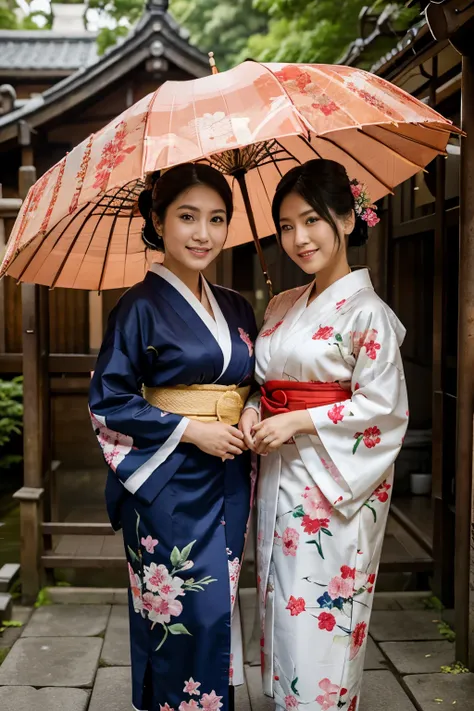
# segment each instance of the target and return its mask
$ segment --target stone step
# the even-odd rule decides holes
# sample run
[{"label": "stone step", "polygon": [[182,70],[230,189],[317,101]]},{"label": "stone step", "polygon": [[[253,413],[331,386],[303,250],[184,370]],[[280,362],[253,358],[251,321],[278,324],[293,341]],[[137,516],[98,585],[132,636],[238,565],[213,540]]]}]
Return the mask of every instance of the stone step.
[{"label": "stone step", "polygon": [[13,607],[12,596],[8,593],[0,593],[0,622],[4,621],[8,621],[12,619],[12,605]]},{"label": "stone step", "polygon": [[20,570],[20,564],[4,564],[0,569],[0,593],[4,593],[9,591],[14,582],[18,579]]},{"label": "stone step", "polygon": [[53,587],[47,588],[47,593],[52,603],[59,604],[73,604],[77,605],[100,604],[98,605],[128,604],[128,592],[127,588],[117,588],[81,587],[69,586],[67,587]]}]

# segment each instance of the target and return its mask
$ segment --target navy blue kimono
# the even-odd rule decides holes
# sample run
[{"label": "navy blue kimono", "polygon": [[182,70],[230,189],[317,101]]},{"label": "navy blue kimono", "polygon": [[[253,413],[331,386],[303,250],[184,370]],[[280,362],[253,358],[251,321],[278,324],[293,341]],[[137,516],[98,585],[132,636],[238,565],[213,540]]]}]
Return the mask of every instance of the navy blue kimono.
[{"label": "navy blue kimono", "polygon": [[142,384],[149,387],[200,384],[245,385],[252,382],[254,366],[253,346],[257,333],[253,311],[247,301],[235,292],[203,282],[216,319],[212,318],[192,293],[173,273],[155,263],[143,281],[125,293],[112,313],[91,384],[90,409],[93,426],[109,468],[106,490],[107,509],[114,529],[123,529],[130,579],[130,606],[133,706],[139,711],[190,711],[199,708],[205,711],[228,710],[228,684],[232,683],[231,620],[250,509],[252,482],[249,452],[224,462],[201,451],[197,446],[179,442],[189,420],[179,415],[167,413],[147,403],[141,395]]}]

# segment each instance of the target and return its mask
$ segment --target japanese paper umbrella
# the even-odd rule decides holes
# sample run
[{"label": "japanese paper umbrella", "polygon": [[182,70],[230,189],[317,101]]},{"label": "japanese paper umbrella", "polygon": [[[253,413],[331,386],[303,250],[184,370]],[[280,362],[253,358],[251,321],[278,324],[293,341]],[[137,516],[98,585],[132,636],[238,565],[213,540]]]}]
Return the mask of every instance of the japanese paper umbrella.
[{"label": "japanese paper umbrella", "polygon": [[0,272],[20,280],[44,285],[98,290],[130,286],[144,277],[150,257],[141,238],[143,220],[135,205],[148,173],[188,161],[205,162],[224,172],[232,188],[235,202],[235,214],[230,227],[227,248],[255,240],[262,267],[266,271],[259,239],[274,233],[270,204],[278,181],[291,168],[312,158],[328,158],[344,163],[350,177],[365,183],[373,201],[391,192],[395,186],[424,168],[436,155],[444,153],[451,132],[460,132],[438,113],[387,81],[353,67],[321,65],[264,64],[248,61],[228,71],[185,82],[166,82],[75,148],[36,182],[27,195],[11,234]]}]

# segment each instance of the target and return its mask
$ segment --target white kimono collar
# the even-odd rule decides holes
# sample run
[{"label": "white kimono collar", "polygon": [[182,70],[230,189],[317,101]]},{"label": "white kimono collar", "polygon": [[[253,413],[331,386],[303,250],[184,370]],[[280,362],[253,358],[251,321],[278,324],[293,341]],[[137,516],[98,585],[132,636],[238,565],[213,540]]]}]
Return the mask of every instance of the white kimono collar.
[{"label": "white kimono collar", "polygon": [[201,273],[202,283],[214,314],[214,318],[209,314],[200,301],[182,281],[179,277],[165,267],[161,263],[153,262],[149,269],[165,280],[179,292],[186,300],[206,326],[218,343],[222,351],[224,359],[223,368],[220,376],[224,373],[230,362],[232,346],[230,333],[228,324],[214,295],[207,281]]}]

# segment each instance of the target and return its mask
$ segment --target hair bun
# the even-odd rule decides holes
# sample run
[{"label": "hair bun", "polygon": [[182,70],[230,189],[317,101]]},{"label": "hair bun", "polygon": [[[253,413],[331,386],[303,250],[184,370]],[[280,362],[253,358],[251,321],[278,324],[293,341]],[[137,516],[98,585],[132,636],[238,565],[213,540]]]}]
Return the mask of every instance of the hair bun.
[{"label": "hair bun", "polygon": [[151,189],[145,189],[139,194],[138,201],[138,207],[141,214],[145,220],[148,220],[150,217],[152,205],[152,196]]},{"label": "hair bun", "polygon": [[348,242],[348,247],[358,247],[363,246],[367,242],[368,236],[368,226],[367,222],[363,220],[360,216],[356,215],[355,224],[353,232],[349,235]]}]

